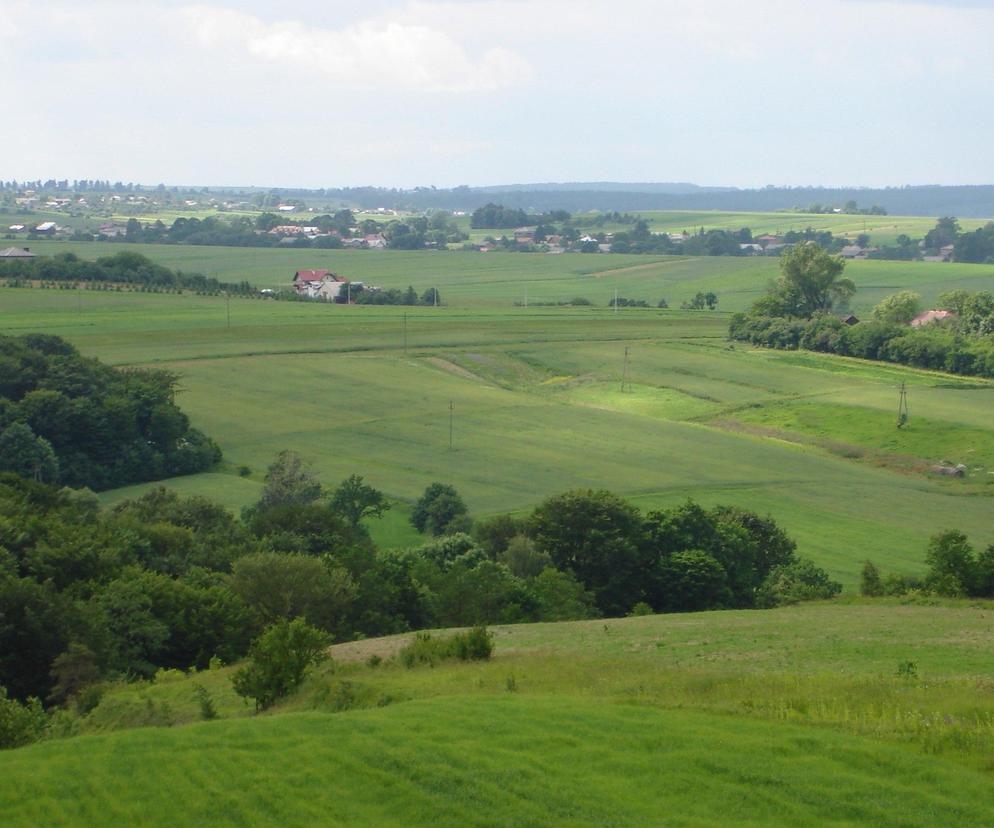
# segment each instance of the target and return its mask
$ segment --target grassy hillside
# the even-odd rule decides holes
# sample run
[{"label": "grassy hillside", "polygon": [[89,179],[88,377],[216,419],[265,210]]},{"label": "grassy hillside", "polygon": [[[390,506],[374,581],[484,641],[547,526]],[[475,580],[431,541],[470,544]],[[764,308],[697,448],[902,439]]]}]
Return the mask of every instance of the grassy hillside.
[{"label": "grassy hillside", "polygon": [[[770,611],[722,612],[496,628],[496,656],[490,661],[405,668],[389,658],[405,638],[371,640],[333,647],[334,662],[315,671],[299,694],[270,714],[257,717],[231,693],[229,668],[114,689],[80,726],[87,733],[144,725],[160,725],[49,742],[0,754],[0,795],[8,825],[195,824],[531,825],[750,824],[986,825],[994,802],[988,757],[994,746],[994,710],[989,695],[991,612],[963,605],[907,606],[879,602],[850,605],[822,604]],[[206,687],[221,713],[220,721],[176,726],[197,719],[196,684]]]},{"label": "grassy hillside", "polygon": [[[798,539],[801,549],[850,586],[867,556],[892,571],[919,572],[928,537],[944,527],[960,527],[980,543],[994,542],[990,523],[994,384],[840,358],[728,346],[722,314],[604,309],[399,309],[233,300],[228,330],[223,298],[82,292],[82,309],[73,291],[2,290],[5,333],[40,329],[66,336],[86,352],[116,364],[159,364],[182,375],[180,402],[198,427],[220,440],[228,465],[218,473],[176,481],[180,491],[204,494],[235,508],[255,500],[268,462],[284,447],[301,452],[329,485],[357,471],[397,501],[412,502],[433,479],[453,483],[477,515],[530,508],[547,496],[577,486],[612,488],[648,510],[693,497],[705,503],[731,503],[773,514]],[[416,540],[399,508],[374,527],[374,538],[387,545],[406,545]],[[966,481],[930,480],[926,467],[943,460],[968,464],[972,472]],[[904,381],[909,387],[913,420],[901,433],[895,427],[898,387]],[[629,347],[631,390],[620,391],[624,348]],[[107,494],[108,503],[144,490],[138,487]],[[450,402],[453,408],[453,449],[448,444]],[[247,479],[234,474],[244,464],[253,471]]]},{"label": "grassy hillside", "polygon": [[189,824],[246,825],[583,825],[822,824],[837,821],[882,825],[985,825],[994,804],[994,794],[985,775],[950,767],[898,747],[855,741],[834,734],[755,722],[731,724],[725,717],[683,712],[511,698],[481,702],[454,698],[389,709],[332,716],[314,713],[186,728],[177,732],[141,731],[36,747],[2,759],[6,825]]}]

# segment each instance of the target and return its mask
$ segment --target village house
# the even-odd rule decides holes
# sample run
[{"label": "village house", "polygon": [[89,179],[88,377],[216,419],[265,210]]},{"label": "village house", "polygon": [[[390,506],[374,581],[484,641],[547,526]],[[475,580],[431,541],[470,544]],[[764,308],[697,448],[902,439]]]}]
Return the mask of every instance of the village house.
[{"label": "village house", "polygon": [[35,234],[46,235],[55,235],[59,228],[54,221],[47,221],[39,224],[32,230]]},{"label": "village house", "polygon": [[271,235],[286,236],[296,236],[302,234],[305,228],[297,225],[276,225],[267,232]]},{"label": "village house", "polygon": [[31,252],[28,248],[9,247],[3,250],[0,250],[0,259],[26,259],[33,258],[37,255]]},{"label": "village house", "polygon": [[366,248],[375,249],[387,249],[387,241],[382,234],[370,234],[365,236],[364,240]]},{"label": "village house", "polygon": [[858,245],[846,245],[841,249],[840,254],[844,259],[859,260],[863,260],[868,258],[869,250]]},{"label": "village house", "polygon": [[101,224],[99,231],[99,235],[109,239],[116,238],[122,238],[126,236],[127,232],[126,226],[112,223]]},{"label": "village house", "polygon": [[342,297],[343,291],[347,291],[348,280],[327,270],[299,270],[295,272],[292,285],[298,295],[310,298],[321,298],[336,301]]},{"label": "village house", "polygon": [[949,311],[936,309],[931,309],[920,314],[910,321],[912,327],[920,327],[941,322],[955,318],[955,314]]}]

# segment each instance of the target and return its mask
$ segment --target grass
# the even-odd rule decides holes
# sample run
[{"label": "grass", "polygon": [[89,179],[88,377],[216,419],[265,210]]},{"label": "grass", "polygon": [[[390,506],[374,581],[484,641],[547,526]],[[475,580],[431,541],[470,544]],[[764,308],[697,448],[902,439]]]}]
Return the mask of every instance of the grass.
[{"label": "grass", "polygon": [[[517,302],[556,302],[582,296],[605,308],[617,291],[623,297],[645,300],[654,306],[663,297],[675,308],[699,291],[715,291],[722,310],[745,310],[778,274],[777,258],[651,256],[576,254],[512,254],[447,251],[405,251],[260,249],[170,245],[140,245],[50,241],[33,241],[31,250],[44,255],[71,250],[86,259],[131,249],[172,268],[203,273],[229,282],[246,280],[259,287],[288,287],[296,270],[304,268],[328,268],[353,280],[385,287],[415,287],[419,293],[436,286],[445,302],[454,307],[508,307]],[[856,261],[848,263],[846,272],[860,287],[852,307],[857,314],[868,312],[883,297],[905,287],[918,291],[929,305],[943,292],[951,289],[990,290],[994,284],[994,266],[913,262]]]},{"label": "grass", "polygon": [[[74,290],[0,289],[4,332],[46,331],[66,336],[85,352],[115,364],[162,365],[180,374],[180,402],[197,426],[221,441],[227,463],[215,473],[174,481],[181,492],[209,495],[235,510],[256,499],[266,467],[279,450],[290,447],[309,459],[326,485],[358,472],[399,505],[382,521],[370,522],[374,538],[385,547],[417,543],[403,510],[435,479],[456,485],[475,515],[528,510],[543,498],[572,487],[610,488],[648,509],[674,505],[690,496],[706,504],[730,503],[774,515],[798,541],[800,549],[851,588],[865,557],[892,571],[919,573],[928,537],[943,528],[959,527],[980,544],[991,543],[989,471],[994,383],[822,355],[732,347],[725,341],[726,317],[719,313],[597,308],[372,308],[233,299],[229,330],[223,300],[207,297],[81,291],[82,309]],[[949,459],[974,466],[967,481],[931,480],[906,458]],[[909,387],[913,418],[905,432],[890,428],[901,382]],[[632,390],[620,392],[624,347],[629,347]],[[104,494],[107,504],[144,491],[147,485]],[[453,447],[449,448],[449,405],[453,409]],[[252,470],[247,479],[235,473],[243,464]]]},{"label": "grass", "polygon": [[[994,746],[994,705],[990,698],[992,609],[950,600],[932,607],[888,601],[816,604],[770,611],[718,612],[494,628],[497,652],[490,662],[447,662],[407,669],[393,659],[405,635],[333,647],[335,662],[314,672],[297,695],[266,715],[257,716],[230,691],[230,667],[148,684],[117,686],[77,728],[88,734],[0,754],[0,793],[6,825],[175,824],[255,824],[486,825],[769,824],[986,825],[994,802],[989,759]],[[208,688],[222,719],[197,724],[196,683]],[[377,667],[366,663],[373,653],[386,659]],[[910,662],[916,667],[898,676],[897,665]]]}]

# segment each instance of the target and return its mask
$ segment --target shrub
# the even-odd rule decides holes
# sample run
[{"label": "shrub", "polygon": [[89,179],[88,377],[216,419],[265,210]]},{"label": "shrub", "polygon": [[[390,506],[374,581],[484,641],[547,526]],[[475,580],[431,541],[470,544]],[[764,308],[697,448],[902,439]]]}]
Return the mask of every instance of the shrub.
[{"label": "shrub", "polygon": [[867,560],[864,564],[861,572],[860,591],[861,595],[869,597],[878,597],[884,595],[884,586],[878,569],[873,563]]},{"label": "shrub", "polygon": [[208,690],[201,683],[194,685],[194,693],[197,699],[200,710],[201,719],[206,721],[213,720],[218,718],[218,714],[212,698]]},{"label": "shrub", "polygon": [[458,633],[453,636],[453,646],[455,655],[461,660],[467,661],[472,660],[489,660],[493,652],[494,647],[492,634],[483,626],[477,626],[464,633]]},{"label": "shrub", "polygon": [[39,700],[33,697],[23,704],[14,699],[7,699],[7,689],[0,684],[0,749],[15,748],[39,740],[43,734],[47,723],[47,718]]},{"label": "shrub", "polygon": [[433,637],[429,632],[420,632],[415,635],[414,639],[399,652],[398,656],[402,664],[408,667],[426,663],[432,666],[437,662],[457,658],[464,661],[475,660],[487,660],[491,657],[494,647],[492,634],[483,626],[477,626],[467,631],[443,637]]},{"label": "shrub", "polygon": [[840,594],[842,585],[831,580],[827,572],[808,560],[799,559],[794,562],[773,568],[757,592],[757,607],[767,608],[796,603],[806,600],[828,599]]},{"label": "shrub", "polygon": [[257,710],[266,709],[298,688],[309,668],[327,658],[326,648],[330,639],[324,632],[309,625],[301,617],[291,621],[282,620],[268,627],[253,644],[249,656],[249,663],[237,671],[232,680],[236,694],[255,700]]},{"label": "shrub", "polygon": [[636,617],[647,616],[653,614],[653,609],[649,604],[643,601],[639,601],[631,609],[628,614],[629,617]]}]

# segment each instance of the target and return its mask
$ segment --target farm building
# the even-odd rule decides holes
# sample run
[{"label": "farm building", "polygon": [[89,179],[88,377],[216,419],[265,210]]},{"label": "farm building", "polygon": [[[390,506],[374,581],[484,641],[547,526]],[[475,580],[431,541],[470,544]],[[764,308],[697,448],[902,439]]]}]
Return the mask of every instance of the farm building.
[{"label": "farm building", "polygon": [[299,270],[294,274],[293,287],[297,294],[311,298],[323,298],[331,300],[338,300],[346,287],[348,280],[327,270]]},{"label": "farm building", "polygon": [[9,247],[3,250],[0,250],[0,258],[5,259],[22,259],[33,258],[37,255],[33,253],[27,248]]},{"label": "farm building", "polygon": [[920,327],[950,319],[955,318],[955,314],[949,311],[943,310],[934,309],[923,312],[910,321],[911,327]]},{"label": "farm building", "polygon": [[57,224],[52,221],[47,221],[39,224],[34,228],[33,232],[37,234],[53,235],[57,232],[58,228]]}]

